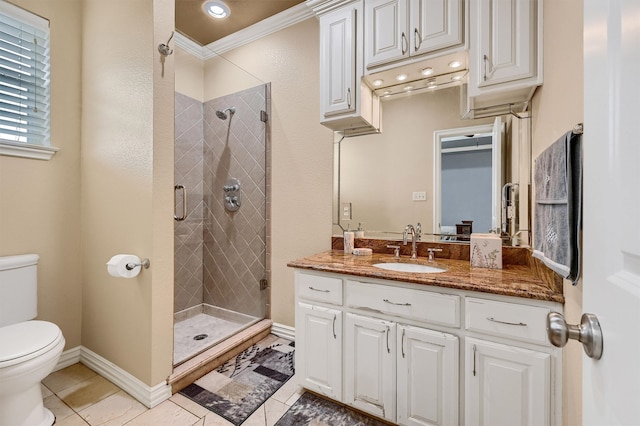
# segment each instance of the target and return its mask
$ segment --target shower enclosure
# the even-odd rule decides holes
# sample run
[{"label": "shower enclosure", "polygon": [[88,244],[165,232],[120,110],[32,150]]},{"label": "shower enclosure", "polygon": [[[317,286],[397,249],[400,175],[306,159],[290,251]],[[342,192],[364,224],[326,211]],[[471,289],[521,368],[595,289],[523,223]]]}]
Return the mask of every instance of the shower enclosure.
[{"label": "shower enclosure", "polygon": [[178,365],[210,347],[266,317],[267,295],[267,187],[268,111],[270,102],[269,85],[265,84],[203,103],[176,92],[175,138],[175,178],[176,188],[175,238],[174,365]]}]

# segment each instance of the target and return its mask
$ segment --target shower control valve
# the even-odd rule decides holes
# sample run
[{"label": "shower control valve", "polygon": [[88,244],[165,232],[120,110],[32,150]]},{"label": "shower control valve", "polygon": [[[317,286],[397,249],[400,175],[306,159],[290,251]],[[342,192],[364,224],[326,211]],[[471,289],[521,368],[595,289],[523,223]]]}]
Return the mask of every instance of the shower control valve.
[{"label": "shower control valve", "polygon": [[225,185],[223,186],[223,190],[226,192],[234,192],[239,191],[240,188],[238,183],[233,185]]}]

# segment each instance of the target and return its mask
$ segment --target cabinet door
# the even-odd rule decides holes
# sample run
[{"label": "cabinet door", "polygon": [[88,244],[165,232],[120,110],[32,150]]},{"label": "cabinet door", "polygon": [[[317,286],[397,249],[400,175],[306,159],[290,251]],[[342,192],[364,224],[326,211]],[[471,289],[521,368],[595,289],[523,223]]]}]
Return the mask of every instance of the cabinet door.
[{"label": "cabinet door", "polygon": [[300,384],[306,388],[338,400],[342,401],[342,312],[336,310],[298,302],[296,312],[296,375]]},{"label": "cabinet door", "polygon": [[458,424],[458,338],[453,335],[405,325],[398,325],[397,337],[398,341],[397,366],[397,422],[402,425],[453,425]]},{"label": "cabinet door", "polygon": [[407,31],[408,18],[407,11],[407,0],[372,0],[365,3],[364,39],[365,43],[365,62],[367,69],[409,56],[409,35]]},{"label": "cabinet door", "polygon": [[393,322],[346,313],[345,343],[345,402],[359,409],[387,419],[395,422],[396,381],[395,372],[395,364],[396,328]]},{"label": "cabinet door", "polygon": [[410,40],[410,55],[418,55],[428,53],[462,44],[464,40],[464,15],[463,0],[410,0],[410,34],[406,34]]},{"label": "cabinet door", "polygon": [[470,425],[550,425],[550,408],[551,358],[550,354],[475,339],[467,337],[465,347],[466,364],[465,373],[465,424]]},{"label": "cabinet door", "polygon": [[537,52],[536,48],[537,34],[536,16],[537,0],[478,0],[471,3],[476,10],[473,16],[475,30],[472,34],[476,41],[472,41],[472,46],[477,43],[477,55],[473,55],[476,61],[475,66],[479,75],[478,82],[479,87],[534,77],[537,69],[536,60]]},{"label": "cabinet door", "polygon": [[319,17],[320,31],[320,76],[321,98],[321,120],[331,116],[355,111],[356,87],[356,71],[357,15],[359,11],[357,7],[349,6],[323,15]]}]

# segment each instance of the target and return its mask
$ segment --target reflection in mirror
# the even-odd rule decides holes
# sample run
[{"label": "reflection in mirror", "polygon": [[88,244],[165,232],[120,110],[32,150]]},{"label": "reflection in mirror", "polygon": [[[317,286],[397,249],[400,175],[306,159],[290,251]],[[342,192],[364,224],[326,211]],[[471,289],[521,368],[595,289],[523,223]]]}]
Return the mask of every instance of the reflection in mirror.
[{"label": "reflection in mirror", "polygon": [[[502,119],[498,117],[493,124],[435,131],[434,136],[434,233],[448,235],[475,232],[501,232],[501,222],[500,212],[501,202],[500,192],[504,182],[504,152]],[[447,240],[456,240],[456,237],[443,237]]]},{"label": "reflection in mirror", "polygon": [[[458,134],[491,134],[495,119],[461,120],[460,115],[460,96],[458,86],[439,90],[413,94],[384,101],[382,133],[351,138],[335,138],[334,203],[334,235],[341,235],[343,229],[355,230],[361,222],[366,237],[390,239],[400,239],[405,225],[421,222],[424,234],[440,234],[438,227],[442,207],[433,188],[440,179],[439,165],[436,160],[435,137],[437,131],[482,126],[484,130]],[[502,182],[525,182],[528,189],[529,170],[528,161],[522,155],[530,153],[528,147],[518,146],[522,141],[523,127],[528,126],[512,116],[502,116],[504,132],[503,149],[495,151],[502,154],[499,158],[501,180],[491,185],[492,193],[485,197],[491,204],[489,223],[474,225],[473,230],[479,232],[500,228],[501,218],[500,193]],[[469,219],[460,212],[453,225]],[[468,204],[467,196],[452,194],[453,197]],[[520,210],[520,223],[527,223]],[[518,167],[523,163],[523,171]]]}]

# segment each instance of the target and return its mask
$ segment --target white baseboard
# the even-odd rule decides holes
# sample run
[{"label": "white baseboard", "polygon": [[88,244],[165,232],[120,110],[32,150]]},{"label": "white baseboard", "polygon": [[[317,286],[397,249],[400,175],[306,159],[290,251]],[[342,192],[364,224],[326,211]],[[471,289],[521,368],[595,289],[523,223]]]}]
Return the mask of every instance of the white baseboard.
[{"label": "white baseboard", "polygon": [[152,408],[172,396],[171,387],[165,381],[152,387],[147,385],[132,375],[111,362],[83,346],[80,346],[66,351],[62,354],[60,360],[54,369],[56,371],[79,362],[83,364],[100,375],[113,383],[132,396],[147,407]]},{"label": "white baseboard", "polygon": [[273,322],[271,329],[271,333],[279,337],[284,338],[291,340],[295,340],[295,329],[296,328]]}]

